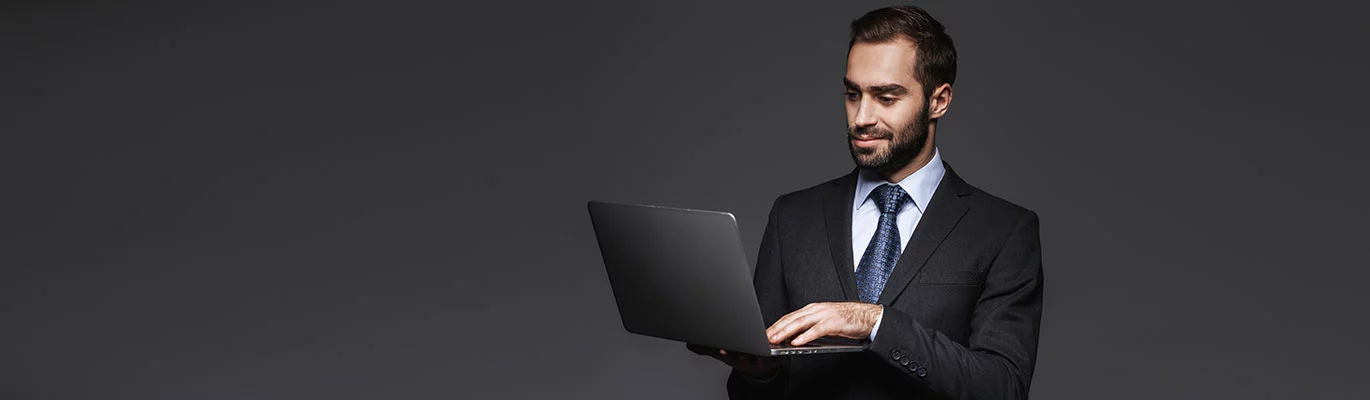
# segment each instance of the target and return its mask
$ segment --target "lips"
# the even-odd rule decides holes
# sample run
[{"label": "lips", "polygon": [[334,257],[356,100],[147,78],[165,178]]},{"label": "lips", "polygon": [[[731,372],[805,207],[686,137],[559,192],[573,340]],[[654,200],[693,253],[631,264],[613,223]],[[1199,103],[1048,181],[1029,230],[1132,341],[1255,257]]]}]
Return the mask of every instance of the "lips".
[{"label": "lips", "polygon": [[874,146],[881,141],[888,140],[888,138],[880,137],[871,137],[849,136],[851,142],[855,145],[859,147],[869,147]]}]

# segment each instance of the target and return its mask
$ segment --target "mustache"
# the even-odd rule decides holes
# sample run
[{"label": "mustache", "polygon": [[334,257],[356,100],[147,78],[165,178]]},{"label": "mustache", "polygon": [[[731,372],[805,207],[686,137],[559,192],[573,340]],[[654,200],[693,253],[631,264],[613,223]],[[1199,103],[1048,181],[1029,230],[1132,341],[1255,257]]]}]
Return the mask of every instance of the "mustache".
[{"label": "mustache", "polygon": [[848,128],[848,135],[850,139],[892,139],[895,132],[873,127],[868,128]]}]

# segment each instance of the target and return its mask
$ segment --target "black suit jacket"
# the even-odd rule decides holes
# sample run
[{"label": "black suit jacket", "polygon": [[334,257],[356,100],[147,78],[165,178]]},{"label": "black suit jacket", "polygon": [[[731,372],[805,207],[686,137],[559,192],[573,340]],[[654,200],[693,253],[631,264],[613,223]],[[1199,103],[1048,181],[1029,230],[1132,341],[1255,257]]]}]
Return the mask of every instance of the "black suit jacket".
[{"label": "black suit jacket", "polygon": [[[1026,399],[1035,362],[1043,294],[1038,219],[1035,213],[968,185],[946,164],[947,170],[878,299],[884,308],[881,325],[871,346],[864,352],[789,357],[777,376],[761,382],[734,371],[727,382],[731,398],[898,399],[949,398]],[[859,301],[853,262],[851,231],[852,206],[857,176],[855,171],[846,176],[777,198],[771,210],[759,253],[754,283],[767,324],[812,302]]]}]

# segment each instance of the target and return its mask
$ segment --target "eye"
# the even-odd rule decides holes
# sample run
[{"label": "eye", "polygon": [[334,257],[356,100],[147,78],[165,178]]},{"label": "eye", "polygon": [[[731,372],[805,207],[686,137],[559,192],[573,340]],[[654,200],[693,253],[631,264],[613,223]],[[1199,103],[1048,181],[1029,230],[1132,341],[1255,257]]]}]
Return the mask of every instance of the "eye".
[{"label": "eye", "polygon": [[850,101],[854,101],[859,100],[860,94],[857,92],[852,91],[848,91],[844,93],[846,100]]},{"label": "eye", "polygon": [[881,103],[888,105],[895,103],[898,99],[893,97],[892,97],[883,96],[878,98]]}]

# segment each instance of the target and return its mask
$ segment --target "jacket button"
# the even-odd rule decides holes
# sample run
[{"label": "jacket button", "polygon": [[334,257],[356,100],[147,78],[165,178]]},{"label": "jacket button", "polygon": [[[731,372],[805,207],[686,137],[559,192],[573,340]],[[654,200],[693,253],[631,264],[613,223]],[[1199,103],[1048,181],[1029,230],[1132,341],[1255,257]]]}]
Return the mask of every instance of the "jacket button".
[{"label": "jacket button", "polygon": [[891,354],[893,359],[896,360],[903,358],[903,354],[899,351],[897,350],[893,350]]},{"label": "jacket button", "polygon": [[899,358],[899,363],[904,366],[905,366],[909,365],[910,361],[908,358],[901,358],[900,360]]},{"label": "jacket button", "polygon": [[914,363],[907,365],[908,370],[915,373],[919,367],[919,365],[915,363]]},{"label": "jacket button", "polygon": [[915,373],[920,377],[925,377],[927,373],[926,369],[922,367],[920,367],[916,369]]}]

